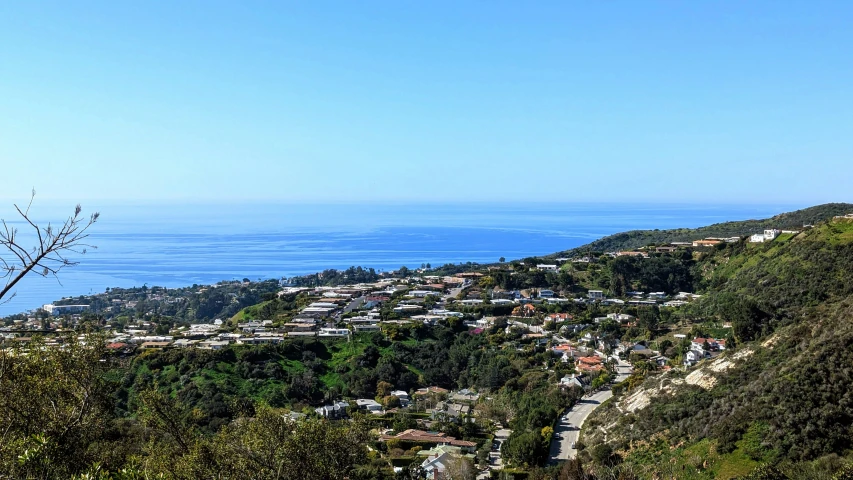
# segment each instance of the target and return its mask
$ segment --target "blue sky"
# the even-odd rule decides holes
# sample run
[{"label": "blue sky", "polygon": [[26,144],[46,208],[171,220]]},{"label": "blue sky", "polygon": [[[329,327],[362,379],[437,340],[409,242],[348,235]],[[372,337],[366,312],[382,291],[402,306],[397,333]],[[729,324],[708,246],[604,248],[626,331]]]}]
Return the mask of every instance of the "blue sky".
[{"label": "blue sky", "polygon": [[4,198],[22,200],[34,186],[42,198],[83,200],[304,201],[467,201],[480,200],[807,203],[853,200],[853,59],[853,3],[836,1],[606,2],[46,2],[0,3],[0,158]]}]

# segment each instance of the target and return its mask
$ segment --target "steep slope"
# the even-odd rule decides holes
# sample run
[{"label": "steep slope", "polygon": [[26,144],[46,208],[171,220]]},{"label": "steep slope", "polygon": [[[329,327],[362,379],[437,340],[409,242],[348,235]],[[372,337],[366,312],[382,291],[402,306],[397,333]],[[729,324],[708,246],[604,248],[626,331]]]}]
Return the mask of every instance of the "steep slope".
[{"label": "steep slope", "polygon": [[853,220],[835,220],[792,238],[765,245],[739,244],[708,255],[700,263],[710,288],[693,313],[699,317],[716,316],[732,323],[739,346],[686,372],[675,370],[648,376],[640,386],[616,396],[614,401],[598,410],[588,422],[583,442],[589,446],[605,443],[623,455],[625,461],[651,476],[677,464],[684,468],[682,478],[729,478],[744,474],[761,463],[779,464],[793,470],[802,469],[803,463],[833,455],[847,456],[853,446],[853,245]]}]

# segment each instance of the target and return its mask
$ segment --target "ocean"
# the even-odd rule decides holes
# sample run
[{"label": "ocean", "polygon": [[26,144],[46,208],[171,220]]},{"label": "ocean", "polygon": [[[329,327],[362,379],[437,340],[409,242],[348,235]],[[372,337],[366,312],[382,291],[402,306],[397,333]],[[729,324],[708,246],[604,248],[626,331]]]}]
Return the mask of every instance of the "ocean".
[{"label": "ocean", "polygon": [[[32,276],[18,284],[15,297],[0,306],[0,316],[23,312],[64,297],[103,292],[107,287],[156,286],[173,287],[213,283],[223,280],[280,278],[316,272],[327,268],[372,267],[380,271],[429,263],[434,266],[452,262],[495,262],[502,256],[508,260],[570,249],[609,234],[635,229],[696,227],[725,221],[767,217],[803,206],[791,205],[491,204],[404,204],[391,202],[384,204],[164,204],[117,204],[84,205],[84,212],[99,211],[102,218],[91,228],[88,241],[97,247],[82,255],[71,255],[80,265],[62,272],[59,280]],[[59,221],[74,209],[72,204],[62,208],[53,204],[42,206],[34,205],[37,221]],[[11,206],[0,206],[0,219],[15,220]],[[27,230],[17,221],[22,234]]]}]

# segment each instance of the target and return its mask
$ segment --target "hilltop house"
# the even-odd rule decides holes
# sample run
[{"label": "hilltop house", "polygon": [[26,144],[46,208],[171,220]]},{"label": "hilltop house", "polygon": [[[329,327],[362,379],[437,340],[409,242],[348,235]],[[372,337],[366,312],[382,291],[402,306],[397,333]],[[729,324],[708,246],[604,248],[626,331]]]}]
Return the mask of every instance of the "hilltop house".
[{"label": "hilltop house", "polygon": [[772,229],[766,229],[763,234],[754,234],[750,236],[750,243],[762,243],[771,241],[778,237],[781,232],[780,230]]}]

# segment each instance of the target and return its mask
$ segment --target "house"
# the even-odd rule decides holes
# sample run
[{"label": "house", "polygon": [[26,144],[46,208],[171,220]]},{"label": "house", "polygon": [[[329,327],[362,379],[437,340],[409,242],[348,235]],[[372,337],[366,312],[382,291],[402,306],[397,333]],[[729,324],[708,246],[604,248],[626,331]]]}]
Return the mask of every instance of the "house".
[{"label": "house", "polygon": [[347,413],[346,409],[350,406],[347,402],[339,401],[329,405],[318,407],[315,411],[316,413],[325,418],[333,419],[337,419],[346,417]]},{"label": "house", "polygon": [[495,321],[495,317],[490,316],[486,317],[483,317],[475,321],[476,326],[480,328],[487,328],[491,326],[494,322]]},{"label": "house", "polygon": [[604,299],[604,295],[603,291],[599,290],[589,290],[588,293],[588,298],[594,300],[602,300]]},{"label": "house", "polygon": [[644,252],[632,251],[621,251],[616,253],[616,256],[628,256],[644,258],[648,258],[648,254]]},{"label": "house", "polygon": [[472,409],[470,405],[448,402],[439,402],[436,407],[432,412],[432,418],[437,419],[452,420],[458,423],[462,421],[467,417],[471,415]]},{"label": "house", "polygon": [[461,390],[457,392],[451,393],[449,399],[460,402],[475,402],[479,399],[480,395],[473,391],[466,388]]},{"label": "house", "polygon": [[414,394],[416,396],[426,395],[433,394],[445,394],[449,393],[449,390],[436,386],[431,386],[429,387],[421,388],[417,390]]},{"label": "house", "polygon": [[385,442],[389,440],[397,440],[417,444],[447,445],[460,447],[463,452],[471,452],[475,451],[477,445],[473,442],[457,439],[440,432],[430,432],[414,429],[409,429],[395,435],[381,435],[379,441]]},{"label": "house", "polygon": [[679,247],[673,246],[658,246],[660,247],[656,247],[655,251],[658,253],[672,253],[677,251]]},{"label": "house", "polygon": [[360,333],[377,332],[381,330],[379,325],[375,324],[361,324],[359,325],[354,325],[353,328],[356,333]]},{"label": "house", "polygon": [[684,358],[684,364],[687,366],[691,366],[711,355],[709,353],[701,350],[692,350],[688,351]]},{"label": "house", "polygon": [[591,356],[587,357],[581,357],[577,359],[576,363],[576,367],[579,371],[584,372],[598,372],[604,369],[603,362],[601,358],[596,356]]},{"label": "house", "polygon": [[479,305],[484,303],[484,300],[480,299],[466,299],[461,301],[462,304],[468,306]]},{"label": "house", "polygon": [[670,359],[662,355],[658,355],[650,358],[649,360],[654,363],[661,367],[665,366]]},{"label": "house", "polygon": [[718,347],[716,340],[712,338],[707,338],[695,337],[691,342],[691,349],[698,350],[704,350],[706,343],[709,350],[716,350]]},{"label": "house", "polygon": [[588,377],[584,375],[571,374],[563,377],[560,381],[560,386],[566,387],[577,386],[581,388],[585,388],[590,385]]},{"label": "house", "polygon": [[530,304],[525,304],[515,308],[512,312],[512,316],[521,317],[530,317],[535,315],[536,309],[534,305]]},{"label": "house", "polygon": [[762,243],[772,241],[777,238],[781,231],[774,229],[765,229],[763,234],[754,234],[750,236],[750,243]]},{"label": "house", "polygon": [[450,480],[455,477],[466,477],[474,471],[473,465],[473,461],[475,457],[473,454],[465,454],[460,447],[444,445],[441,445],[429,450],[418,452],[418,456],[424,456],[426,457],[420,466],[424,473],[424,478],[431,480]]},{"label": "house", "polygon": [[516,303],[512,300],[508,299],[497,298],[499,299],[492,299],[491,302],[494,305],[510,305]]},{"label": "house", "polygon": [[68,314],[81,313],[89,309],[91,307],[88,305],[58,305],[46,304],[41,308],[51,315],[56,316]]},{"label": "house", "polygon": [[383,413],[383,408],[381,404],[372,399],[356,399],[356,404],[360,410],[364,410],[370,413],[379,414]]},{"label": "house", "polygon": [[321,328],[319,334],[320,337],[345,337],[349,335],[350,331],[345,328]]},{"label": "house", "polygon": [[408,296],[416,298],[424,298],[428,296],[436,296],[440,294],[436,292],[431,290],[413,290],[408,293]]},{"label": "house", "polygon": [[557,271],[558,267],[557,265],[551,264],[537,264],[536,268],[541,271],[549,271],[553,272]]},{"label": "house", "polygon": [[201,349],[208,350],[220,350],[227,347],[230,343],[230,341],[224,340],[211,340],[207,341],[202,341],[196,346]]},{"label": "house", "polygon": [[400,400],[402,406],[406,406],[409,404],[410,400],[409,394],[407,392],[400,390],[396,390],[391,392],[391,396],[392,395],[396,397]]},{"label": "house", "polygon": [[606,317],[614,320],[621,323],[625,323],[634,320],[634,316],[628,314],[618,313],[609,313]]},{"label": "house", "polygon": [[144,342],[140,345],[142,349],[160,349],[169,347],[171,344],[171,342],[164,341],[162,342],[151,341],[147,342]]},{"label": "house", "polygon": [[702,240],[696,240],[692,242],[692,247],[712,247],[723,243],[723,241],[716,239],[706,239]]},{"label": "house", "polygon": [[547,289],[543,289],[539,291],[539,297],[542,298],[551,298],[555,296],[555,292],[551,290]]}]

